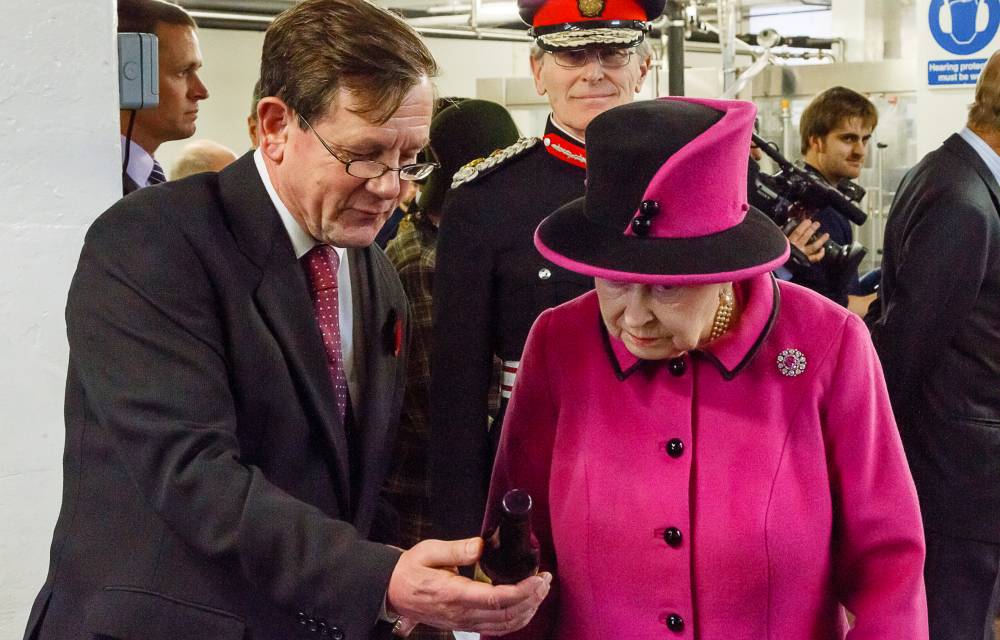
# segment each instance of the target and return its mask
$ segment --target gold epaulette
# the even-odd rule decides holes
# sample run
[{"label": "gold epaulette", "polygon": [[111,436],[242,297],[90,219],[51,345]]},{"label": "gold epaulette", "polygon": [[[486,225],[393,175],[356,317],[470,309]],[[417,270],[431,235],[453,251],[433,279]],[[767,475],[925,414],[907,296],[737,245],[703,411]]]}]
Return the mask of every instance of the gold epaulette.
[{"label": "gold epaulette", "polygon": [[521,138],[520,140],[505,148],[496,150],[488,156],[473,160],[462,167],[455,173],[452,179],[451,188],[453,189],[463,184],[469,183],[481,176],[487,174],[511,159],[520,155],[540,142],[540,137]]}]

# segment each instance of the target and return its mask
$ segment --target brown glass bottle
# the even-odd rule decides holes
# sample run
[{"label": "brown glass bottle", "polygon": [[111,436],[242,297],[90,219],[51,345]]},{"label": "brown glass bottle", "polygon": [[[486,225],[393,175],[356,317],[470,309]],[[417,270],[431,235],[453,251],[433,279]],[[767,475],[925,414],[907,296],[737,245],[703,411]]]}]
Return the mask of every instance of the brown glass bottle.
[{"label": "brown glass bottle", "polygon": [[514,584],[537,573],[539,568],[539,546],[531,528],[532,498],[525,490],[515,489],[506,493],[502,499],[498,526],[484,540],[483,552],[476,568],[476,579],[497,585],[506,584]]}]

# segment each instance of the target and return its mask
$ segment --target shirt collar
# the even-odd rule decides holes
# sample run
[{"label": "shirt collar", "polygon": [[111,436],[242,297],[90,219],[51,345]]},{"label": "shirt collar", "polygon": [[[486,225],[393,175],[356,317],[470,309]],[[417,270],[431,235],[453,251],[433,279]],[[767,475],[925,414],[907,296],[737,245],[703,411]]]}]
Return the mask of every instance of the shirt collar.
[{"label": "shirt collar", "polygon": [[[301,258],[316,245],[321,244],[305,230],[292,215],[287,207],[279,197],[272,183],[262,156],[262,151],[258,148],[254,152],[253,156],[256,167],[266,190],[280,217],[292,244],[297,259]],[[347,250],[331,245],[337,253],[342,264]]]},{"label": "shirt collar", "polygon": [[[154,166],[154,157],[133,140],[129,140],[127,148],[128,150],[128,164],[126,168],[126,174],[140,187],[148,185],[149,178]],[[124,162],[126,147],[126,137],[121,135],[122,158]]]},{"label": "shirt collar", "polygon": [[[728,380],[733,378],[751,362],[776,322],[780,304],[780,295],[777,283],[772,274],[766,273],[734,283],[734,294],[740,309],[739,324],[722,336],[694,354],[703,357],[717,367],[724,378]],[[630,352],[621,340],[610,336],[601,320],[602,333],[611,362],[619,379],[624,380],[641,367],[644,362]]]},{"label": "shirt collar", "polygon": [[965,127],[958,133],[976,152],[987,166],[999,185],[1000,183],[1000,156],[985,141],[969,128]]},{"label": "shirt collar", "polygon": [[568,140],[581,147],[585,147],[585,142],[567,131],[558,125],[554,120],[554,119],[551,113],[546,121],[545,134],[554,133]]}]

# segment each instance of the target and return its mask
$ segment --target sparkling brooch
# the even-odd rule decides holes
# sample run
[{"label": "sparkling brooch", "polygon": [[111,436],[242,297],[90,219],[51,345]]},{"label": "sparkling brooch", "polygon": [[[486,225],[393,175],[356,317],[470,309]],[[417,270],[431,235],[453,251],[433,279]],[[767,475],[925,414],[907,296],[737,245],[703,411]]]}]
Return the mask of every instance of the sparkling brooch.
[{"label": "sparkling brooch", "polygon": [[807,363],[806,357],[799,349],[790,348],[782,351],[777,358],[777,365],[779,372],[785,376],[792,377],[798,376],[805,371]]}]

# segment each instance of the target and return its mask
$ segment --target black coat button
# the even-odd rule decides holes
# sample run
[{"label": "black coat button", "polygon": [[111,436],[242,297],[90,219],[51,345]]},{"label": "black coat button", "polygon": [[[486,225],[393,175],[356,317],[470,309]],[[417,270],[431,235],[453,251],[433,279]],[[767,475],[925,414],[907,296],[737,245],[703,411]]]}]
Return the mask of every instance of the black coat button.
[{"label": "black coat button", "polygon": [[299,623],[300,624],[304,626],[308,625],[308,618],[304,612],[298,612],[297,615],[297,619]]},{"label": "black coat button", "polygon": [[329,629],[327,623],[324,621],[319,621],[317,627],[320,635],[326,637],[329,635]]},{"label": "black coat button", "polygon": [[665,530],[663,537],[666,543],[673,548],[678,548],[682,542],[682,533],[677,527],[670,527]]},{"label": "black coat button", "polygon": [[684,453],[684,444],[682,440],[675,438],[669,441],[666,446],[666,450],[669,456],[673,458],[678,458]]},{"label": "black coat button", "polygon": [[677,377],[681,376],[685,373],[687,365],[686,364],[686,360],[682,357],[674,358],[669,361],[668,366],[669,370],[672,375]]},{"label": "black coat button", "polygon": [[318,631],[318,621],[312,618],[308,618],[307,623],[307,628],[309,632],[314,633]]},{"label": "black coat button", "polygon": [[344,640],[345,636],[344,632],[340,628],[336,626],[330,626],[330,637],[334,640]]},{"label": "black coat button", "polygon": [[667,615],[666,624],[670,630],[678,633],[684,631],[684,621],[682,617],[675,613]]}]

